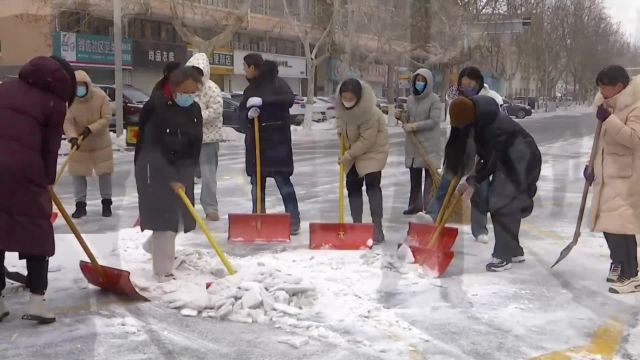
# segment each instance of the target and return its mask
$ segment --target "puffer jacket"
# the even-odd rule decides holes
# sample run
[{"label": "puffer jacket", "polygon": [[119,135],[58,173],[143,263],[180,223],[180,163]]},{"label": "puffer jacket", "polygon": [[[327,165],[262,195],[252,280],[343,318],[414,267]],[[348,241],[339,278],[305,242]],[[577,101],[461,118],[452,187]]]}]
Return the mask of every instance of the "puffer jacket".
[{"label": "puffer jacket", "polygon": [[[348,149],[344,156],[351,159],[350,163],[345,163],[345,169],[347,173],[354,164],[358,173],[362,177],[367,174],[383,170],[386,165],[389,152],[389,142],[385,116],[376,106],[376,99],[374,91],[367,83],[362,82],[362,96],[359,102],[353,109],[347,110],[340,100],[336,104],[338,134],[345,134]],[[341,98],[338,92],[336,99]]]},{"label": "puffer jacket", "polygon": [[198,53],[193,55],[186,64],[188,66],[194,66],[199,68],[204,72],[203,81],[203,89],[197,94],[196,99],[201,108],[203,119],[203,143],[214,143],[223,141],[223,135],[222,131],[223,125],[223,101],[221,91],[217,84],[210,79],[210,64],[207,55],[203,53]]},{"label": "puffer jacket", "polygon": [[406,134],[405,147],[405,166],[408,168],[428,168],[428,167],[421,150],[411,137],[415,137],[428,156],[428,159],[431,165],[438,169],[442,163],[442,154],[443,148],[442,141],[443,133],[440,127],[442,119],[443,106],[438,96],[433,91],[433,74],[427,69],[419,69],[413,74],[412,81],[412,87],[414,87],[416,78],[419,74],[423,76],[427,79],[427,84],[425,89],[420,95],[413,95],[408,98],[408,116],[407,123],[414,124],[414,129]]},{"label": "puffer jacket", "polygon": [[93,86],[91,79],[86,72],[78,70],[75,73],[78,84],[87,83],[88,93],[84,98],[77,98],[67,112],[64,124],[64,131],[68,138],[78,137],[87,126],[91,130],[91,134],[85,139],[80,148],[69,160],[69,175],[74,176],[88,176],[108,174],[113,173],[114,167],[112,143],[109,131],[109,123],[111,119],[112,112],[108,96],[98,87]]},{"label": "puffer jacket", "polygon": [[634,77],[626,88],[615,97],[605,100],[601,94],[597,95],[594,103],[595,107],[604,104],[613,113],[603,124],[594,165],[594,171],[593,196],[591,204],[591,226],[593,231],[629,235],[640,234],[640,77]]}]

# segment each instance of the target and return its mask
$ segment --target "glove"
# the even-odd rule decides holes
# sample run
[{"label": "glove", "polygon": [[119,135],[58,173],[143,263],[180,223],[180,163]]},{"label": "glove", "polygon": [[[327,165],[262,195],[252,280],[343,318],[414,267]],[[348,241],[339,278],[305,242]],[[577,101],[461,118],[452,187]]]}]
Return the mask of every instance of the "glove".
[{"label": "glove", "polygon": [[589,165],[585,165],[583,172],[583,176],[587,183],[591,186],[595,178],[595,176],[593,172],[590,168]]},{"label": "glove", "polygon": [[79,149],[80,147],[79,141],[77,137],[72,137],[67,140],[70,145],[71,143],[71,150],[74,151]]},{"label": "glove", "polygon": [[262,98],[258,97],[252,97],[248,99],[246,106],[247,108],[258,107],[262,106],[263,102]]},{"label": "glove", "polygon": [[255,107],[253,107],[249,110],[248,114],[248,118],[250,119],[254,119],[260,115],[260,111],[259,108]]},{"label": "glove", "polygon": [[342,158],[342,162],[345,166],[346,165],[353,162],[353,159],[348,151],[346,152],[345,152]]},{"label": "glove", "polygon": [[88,136],[92,134],[92,132],[90,128],[89,127],[85,127],[85,128],[80,135],[82,137],[86,139]]},{"label": "glove", "polygon": [[171,182],[170,185],[172,189],[175,193],[178,193],[181,189],[184,193],[186,190],[186,189],[184,185],[178,182]]},{"label": "glove", "polygon": [[416,131],[416,127],[414,123],[406,123],[408,124],[403,124],[403,130],[406,132],[412,132]]},{"label": "glove", "polygon": [[467,177],[462,179],[458,185],[457,189],[456,187],[456,192],[460,194],[464,194],[468,192],[469,190],[473,190],[477,187],[477,183],[475,175],[471,175]]},{"label": "glove", "polygon": [[611,115],[611,112],[602,105],[600,105],[597,110],[596,115],[597,119],[601,121],[602,122],[606,121]]}]

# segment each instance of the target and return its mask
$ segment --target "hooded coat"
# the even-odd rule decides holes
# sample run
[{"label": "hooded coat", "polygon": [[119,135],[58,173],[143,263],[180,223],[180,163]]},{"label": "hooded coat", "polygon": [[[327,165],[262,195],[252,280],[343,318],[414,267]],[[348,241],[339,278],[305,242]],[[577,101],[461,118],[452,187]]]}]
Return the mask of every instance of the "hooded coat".
[{"label": "hooded coat", "polygon": [[18,252],[22,255],[45,256],[53,256],[55,252],[54,233],[50,220],[52,205],[47,187],[53,185],[56,175],[57,161],[67,106],[66,102],[71,100],[75,91],[70,73],[65,72],[58,62],[48,57],[36,57],[23,66],[19,73],[19,79],[0,84],[0,235],[0,251]]},{"label": "hooded coat", "polygon": [[100,89],[94,86],[88,74],[78,69],[75,73],[78,84],[83,83],[87,84],[88,94],[83,98],[77,98],[67,112],[64,124],[64,131],[68,138],[79,137],[83,130],[88,127],[92,132],[83,142],[79,149],[69,160],[69,175],[74,176],[97,176],[113,173],[114,167],[112,144],[109,129],[112,112],[108,96]]},{"label": "hooded coat", "polygon": [[413,95],[408,98],[408,119],[407,123],[414,124],[415,130],[406,134],[405,147],[405,166],[408,168],[428,168],[426,161],[423,158],[421,150],[410,137],[412,133],[425,150],[428,156],[430,163],[437,168],[442,164],[442,152],[443,148],[442,139],[443,133],[440,127],[442,116],[443,106],[438,96],[433,91],[433,74],[427,69],[419,69],[413,74],[412,81],[412,88],[415,88],[416,76],[421,75],[427,79],[427,84],[425,89],[420,95]]},{"label": "hooded coat", "polygon": [[517,216],[526,217],[530,215],[533,209],[533,199],[537,191],[537,182],[540,176],[542,161],[540,152],[533,137],[518,123],[505,114],[501,112],[497,103],[493,98],[487,96],[479,95],[471,98],[475,108],[476,117],[472,124],[477,154],[480,160],[475,172],[476,182],[479,184],[490,178],[489,205],[489,211],[493,214],[505,216]]},{"label": "hooded coat", "polygon": [[210,79],[210,64],[207,55],[203,53],[198,53],[193,55],[186,65],[197,67],[203,71],[203,86],[200,92],[197,94],[196,99],[201,108],[203,119],[203,143],[212,143],[221,142],[223,138],[222,130],[223,126],[223,101],[221,91],[217,84]]},{"label": "hooded coat", "polygon": [[262,107],[260,105],[259,126],[261,157],[261,176],[266,177],[272,177],[280,175],[291,176],[294,170],[289,111],[294,102],[294,94],[286,81],[279,77],[276,62],[265,60],[256,78],[249,80],[249,86],[245,89],[242,100],[239,106],[239,115],[246,125],[245,147],[246,151],[245,157],[246,171],[247,175],[251,177],[256,175],[256,166],[254,124],[254,119],[248,119],[248,110],[246,106],[248,99],[252,97],[258,97],[262,99]]},{"label": "hooded coat", "polygon": [[202,118],[200,107],[196,101],[189,107],[180,107],[162,91],[155,91],[144,106],[140,115],[140,136],[137,143],[134,160],[141,228],[145,230],[178,232],[181,221],[186,233],[195,229],[195,221],[170,186],[171,181],[185,185],[187,197],[194,203],[194,184],[195,170],[198,164],[202,145]]},{"label": "hooded coat", "polygon": [[[373,89],[366,82],[361,82],[362,88],[362,95],[355,107],[347,110],[340,100],[336,101],[337,122],[338,134],[345,134],[347,150],[345,154],[345,171],[348,172],[354,164],[358,173],[362,177],[367,174],[380,171],[385,168],[389,152],[388,134],[385,115],[376,107],[376,98]],[[336,98],[340,99],[339,89]]]},{"label": "hooded coat", "polygon": [[635,76],[627,87],[615,97],[605,100],[601,94],[597,95],[594,103],[596,107],[603,104],[613,113],[603,124],[594,165],[594,171],[593,196],[591,204],[591,226],[593,231],[629,235],[640,234],[640,77]]}]

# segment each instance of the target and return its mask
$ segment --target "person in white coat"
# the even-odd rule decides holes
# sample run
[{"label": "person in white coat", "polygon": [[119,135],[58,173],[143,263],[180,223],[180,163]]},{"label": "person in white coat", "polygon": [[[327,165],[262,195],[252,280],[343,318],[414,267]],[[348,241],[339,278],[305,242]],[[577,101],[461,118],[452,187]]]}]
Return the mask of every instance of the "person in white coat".
[{"label": "person in white coat", "polygon": [[223,139],[222,129],[223,125],[223,102],[221,90],[210,78],[210,64],[207,55],[203,53],[198,53],[193,55],[186,65],[194,67],[202,72],[203,78],[203,85],[201,90],[196,97],[196,102],[200,105],[203,118],[203,142],[200,157],[200,169],[202,186],[200,200],[208,221],[217,221],[220,219],[217,195],[217,173],[220,145],[220,143]]}]

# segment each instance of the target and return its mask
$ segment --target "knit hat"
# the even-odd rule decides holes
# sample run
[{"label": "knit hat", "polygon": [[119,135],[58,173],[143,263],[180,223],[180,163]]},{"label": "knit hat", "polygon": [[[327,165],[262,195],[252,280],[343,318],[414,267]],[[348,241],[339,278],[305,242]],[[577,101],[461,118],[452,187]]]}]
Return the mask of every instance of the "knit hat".
[{"label": "knit hat", "polygon": [[458,128],[463,128],[471,124],[475,121],[476,114],[475,113],[475,107],[472,101],[465,97],[458,97],[451,102],[449,110],[451,126]]}]

